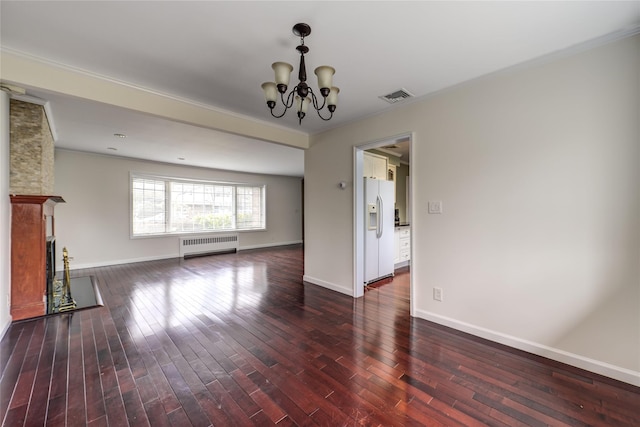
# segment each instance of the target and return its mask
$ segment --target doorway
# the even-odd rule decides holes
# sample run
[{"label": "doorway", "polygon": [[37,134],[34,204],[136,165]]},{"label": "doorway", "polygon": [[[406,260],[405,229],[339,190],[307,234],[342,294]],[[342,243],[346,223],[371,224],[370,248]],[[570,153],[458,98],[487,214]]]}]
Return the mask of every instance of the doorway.
[{"label": "doorway", "polygon": [[[365,290],[365,209],[365,153],[374,150],[376,154],[382,156],[386,155],[397,160],[399,152],[406,150],[407,154],[401,162],[406,163],[406,167],[410,168],[412,157],[411,147],[414,139],[412,132],[365,143],[354,147],[354,260],[354,273],[353,294],[355,298],[363,297]],[[400,189],[402,196],[398,193],[395,200],[401,202],[403,206],[396,206],[397,210],[402,212],[401,222],[411,224],[412,197],[410,173],[399,173],[400,169],[396,167],[385,171],[387,178],[400,179],[405,180],[402,185],[396,185],[396,189]],[[410,292],[410,310],[412,317],[414,312],[413,295],[413,272],[410,268]],[[409,259],[411,258],[413,245],[409,236]]]}]

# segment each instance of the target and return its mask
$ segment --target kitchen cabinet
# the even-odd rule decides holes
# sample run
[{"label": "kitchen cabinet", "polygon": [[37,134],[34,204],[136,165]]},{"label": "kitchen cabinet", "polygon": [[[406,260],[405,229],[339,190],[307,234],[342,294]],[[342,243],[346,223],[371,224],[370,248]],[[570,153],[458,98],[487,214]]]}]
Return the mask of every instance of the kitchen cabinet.
[{"label": "kitchen cabinet", "polygon": [[410,226],[401,226],[395,228],[394,238],[395,242],[394,260],[395,268],[396,268],[408,265],[410,260],[411,247],[410,238]]},{"label": "kitchen cabinet", "polygon": [[363,173],[364,177],[369,178],[373,178],[381,180],[387,180],[388,168],[388,158],[383,156],[368,152],[364,152],[363,165]]},{"label": "kitchen cabinet", "polygon": [[387,168],[387,180],[392,181],[394,184],[394,202],[396,199],[396,170],[397,166],[389,164]]}]

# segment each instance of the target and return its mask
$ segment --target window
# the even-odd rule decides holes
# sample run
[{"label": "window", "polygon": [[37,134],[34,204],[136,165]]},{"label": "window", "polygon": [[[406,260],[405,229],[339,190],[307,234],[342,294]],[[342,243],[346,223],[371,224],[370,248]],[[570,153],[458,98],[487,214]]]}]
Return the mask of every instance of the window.
[{"label": "window", "polygon": [[187,180],[170,178],[137,175],[131,174],[132,236],[139,236],[165,234],[236,230],[256,230],[265,229],[265,185],[236,184]]}]

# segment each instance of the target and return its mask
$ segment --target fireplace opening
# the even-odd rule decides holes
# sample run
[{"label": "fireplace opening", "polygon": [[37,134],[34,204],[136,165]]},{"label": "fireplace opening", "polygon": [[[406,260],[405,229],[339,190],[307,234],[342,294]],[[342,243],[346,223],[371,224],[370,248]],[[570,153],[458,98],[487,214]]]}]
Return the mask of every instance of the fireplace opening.
[{"label": "fireplace opening", "polygon": [[45,256],[47,261],[47,291],[51,291],[53,284],[53,280],[56,275],[56,240],[55,236],[48,236],[47,239],[47,247]]},{"label": "fireplace opening", "polygon": [[56,279],[56,260],[55,256],[56,252],[56,240],[54,236],[46,238],[46,269],[47,291],[47,309],[46,314],[50,314],[71,313],[77,310],[96,307],[104,305],[102,299],[98,286],[97,279],[93,276],[71,277],[68,253],[66,247],[62,250],[63,256],[63,262],[64,266],[62,279]]},{"label": "fireplace opening", "polygon": [[[56,255],[55,246],[55,236],[50,236],[46,238],[46,251],[45,255],[46,263],[46,275],[47,305],[49,308],[49,304],[54,291],[53,284],[55,278],[56,266],[55,253]],[[48,308],[47,312],[51,312]]]}]

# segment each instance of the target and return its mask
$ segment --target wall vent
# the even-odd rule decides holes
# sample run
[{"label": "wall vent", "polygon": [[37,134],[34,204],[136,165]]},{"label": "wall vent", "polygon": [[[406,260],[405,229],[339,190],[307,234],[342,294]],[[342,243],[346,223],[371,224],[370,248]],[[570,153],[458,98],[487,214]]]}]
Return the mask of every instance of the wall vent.
[{"label": "wall vent", "polygon": [[404,100],[404,99],[413,97],[415,96],[406,90],[407,89],[402,88],[400,89],[395,91],[389,94],[382,96],[378,97],[381,99],[391,104]]},{"label": "wall vent", "polygon": [[199,236],[179,237],[179,251],[180,257],[189,258],[189,257],[202,256],[218,253],[223,253],[236,252],[239,246],[238,235],[236,234],[224,234],[226,235],[206,236]]}]

